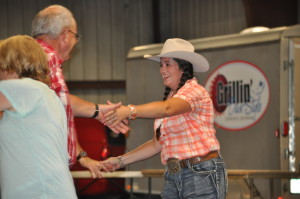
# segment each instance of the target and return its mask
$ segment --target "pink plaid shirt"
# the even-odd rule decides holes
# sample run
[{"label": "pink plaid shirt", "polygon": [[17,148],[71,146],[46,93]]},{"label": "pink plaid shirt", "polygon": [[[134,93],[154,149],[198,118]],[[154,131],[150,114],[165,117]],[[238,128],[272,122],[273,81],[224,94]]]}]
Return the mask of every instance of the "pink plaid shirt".
[{"label": "pink plaid shirt", "polygon": [[179,98],[185,100],[190,104],[192,111],[187,113],[161,119],[156,119],[154,125],[154,129],[157,129],[161,122],[161,135],[159,141],[162,147],[161,152],[161,160],[164,165],[169,158],[173,158],[184,159],[204,155],[211,151],[215,151],[220,149],[219,143],[215,135],[214,122],[214,114],[213,105],[209,94],[205,89],[205,88],[198,84],[197,79],[193,78],[192,80],[188,80],[183,87],[179,89],[177,93],[173,97]]},{"label": "pink plaid shirt", "polygon": [[52,46],[41,40],[37,39],[37,40],[46,53],[48,57],[48,66],[49,64],[51,83],[50,88],[53,89],[60,98],[65,108],[67,116],[68,128],[68,143],[69,163],[69,167],[70,167],[75,164],[76,160],[76,132],[73,113],[71,108],[71,104],[69,95],[69,91],[64,79],[63,73],[61,67],[63,61],[58,58],[57,54],[53,48]]}]

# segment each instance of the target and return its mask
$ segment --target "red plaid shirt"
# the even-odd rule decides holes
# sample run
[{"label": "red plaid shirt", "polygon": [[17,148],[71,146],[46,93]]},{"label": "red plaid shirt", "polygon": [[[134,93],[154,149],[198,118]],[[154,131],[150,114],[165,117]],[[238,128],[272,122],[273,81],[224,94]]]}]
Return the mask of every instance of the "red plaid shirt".
[{"label": "red plaid shirt", "polygon": [[64,79],[63,73],[61,67],[63,61],[58,58],[57,54],[53,48],[52,46],[41,40],[37,40],[46,53],[48,57],[48,66],[49,64],[51,83],[50,88],[53,89],[60,98],[65,108],[67,116],[68,128],[68,143],[69,163],[69,167],[70,167],[75,164],[76,160],[76,132],[73,113],[71,108],[71,104],[69,95],[69,91]]},{"label": "red plaid shirt", "polygon": [[185,100],[190,104],[192,111],[187,113],[155,120],[154,129],[157,129],[161,122],[161,135],[159,141],[162,147],[161,152],[161,160],[163,164],[166,164],[167,159],[172,158],[184,159],[204,155],[211,151],[215,151],[220,149],[219,143],[215,135],[214,122],[214,114],[213,105],[209,94],[205,89],[205,88],[198,84],[197,79],[193,78],[192,80],[188,80],[183,87],[179,89],[177,93],[173,97],[179,98]]}]

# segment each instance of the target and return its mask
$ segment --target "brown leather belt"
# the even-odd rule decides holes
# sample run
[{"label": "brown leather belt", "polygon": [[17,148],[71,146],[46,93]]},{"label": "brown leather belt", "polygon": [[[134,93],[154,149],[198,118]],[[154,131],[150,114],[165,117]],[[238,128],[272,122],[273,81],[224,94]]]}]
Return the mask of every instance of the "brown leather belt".
[{"label": "brown leather belt", "polygon": [[203,156],[199,156],[185,159],[181,160],[180,160],[176,158],[169,158],[167,161],[167,167],[169,172],[171,173],[175,173],[179,172],[182,168],[185,168],[189,166],[187,165],[194,165],[201,162],[209,160],[214,158],[218,158],[219,156],[219,155],[218,151],[213,151]]},{"label": "brown leather belt", "polygon": [[194,157],[185,159],[179,161],[182,168],[184,168],[188,167],[189,163],[191,165],[194,165],[201,162],[209,160],[214,158],[218,158],[219,156],[219,155],[218,151],[213,151],[203,156]]}]

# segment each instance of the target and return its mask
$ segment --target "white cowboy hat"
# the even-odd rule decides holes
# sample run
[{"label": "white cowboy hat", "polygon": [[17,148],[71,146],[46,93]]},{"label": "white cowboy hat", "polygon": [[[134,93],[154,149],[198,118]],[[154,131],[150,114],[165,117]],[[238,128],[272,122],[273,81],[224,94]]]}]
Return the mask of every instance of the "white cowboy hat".
[{"label": "white cowboy hat", "polygon": [[194,73],[195,72],[206,72],[209,68],[209,64],[206,58],[199,54],[194,52],[194,47],[192,44],[185,40],[178,38],[174,38],[172,39],[167,39],[163,46],[161,53],[162,54],[156,55],[144,55],[144,59],[145,58],[158,62],[160,62],[160,58],[163,57],[177,58],[180,59],[190,62],[193,66]]}]

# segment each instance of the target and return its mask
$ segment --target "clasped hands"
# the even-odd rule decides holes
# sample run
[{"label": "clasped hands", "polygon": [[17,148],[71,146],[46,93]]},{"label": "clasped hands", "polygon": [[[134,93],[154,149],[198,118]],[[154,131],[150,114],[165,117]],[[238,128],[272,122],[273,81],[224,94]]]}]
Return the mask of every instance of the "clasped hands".
[{"label": "clasped hands", "polygon": [[122,105],[120,102],[116,104],[114,104],[109,101],[108,100],[108,105],[118,105],[115,109],[108,111],[103,115],[102,121],[105,125],[110,126],[114,128],[119,125],[120,122],[124,123],[127,125],[129,125],[128,118],[130,114],[130,109],[126,106]]},{"label": "clasped hands", "polygon": [[107,103],[109,104],[105,105],[101,104],[99,105],[100,111],[98,117],[95,119],[97,119],[105,125],[109,127],[114,133],[121,133],[126,134],[130,129],[129,125],[129,121],[126,118],[125,114],[127,113],[123,113],[125,108],[126,110],[126,106],[122,106],[121,102],[114,104],[109,101]]},{"label": "clasped hands", "polygon": [[[108,101],[106,106],[101,104],[99,107],[100,109],[100,113],[97,119],[107,126],[115,133],[120,133],[120,132],[124,134],[128,132],[130,130],[129,126],[128,115],[128,107],[121,104],[121,102],[115,104]],[[93,177],[102,177],[100,171],[108,172],[112,172],[119,169],[124,166],[121,159],[121,155],[117,157],[111,157],[103,161],[100,161],[100,163],[98,166],[98,175],[93,175]]]},{"label": "clasped hands", "polygon": [[96,161],[88,157],[83,158],[80,160],[82,166],[89,169],[91,173],[93,178],[101,178],[103,177],[102,172],[112,172],[122,167],[122,162],[120,162],[120,156],[118,157],[111,157],[103,161]]}]

